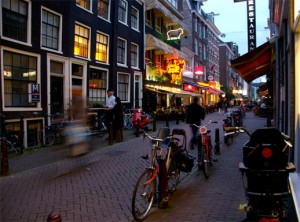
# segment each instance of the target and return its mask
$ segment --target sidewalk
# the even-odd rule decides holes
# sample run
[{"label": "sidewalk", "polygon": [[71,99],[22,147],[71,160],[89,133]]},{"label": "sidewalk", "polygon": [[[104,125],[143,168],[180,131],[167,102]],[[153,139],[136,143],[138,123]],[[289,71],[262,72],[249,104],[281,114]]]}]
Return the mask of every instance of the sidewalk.
[{"label": "sidewalk", "polygon": [[[131,131],[124,131],[125,141],[108,146],[108,142],[103,138],[93,140],[92,150],[84,156],[73,158],[67,157],[67,149],[62,146],[56,146],[49,148],[44,148],[9,160],[10,168],[10,176],[0,178],[0,203],[1,221],[17,222],[22,221],[45,221],[49,213],[53,211],[60,213],[64,222],[88,222],[133,221],[131,210],[131,201],[133,189],[138,177],[147,164],[140,156],[149,152],[149,148],[141,136],[137,138]],[[246,204],[241,174],[238,169],[238,163],[242,161],[242,147],[249,137],[244,133],[240,134],[235,137],[232,145],[228,146],[222,143],[222,127],[224,115],[216,113],[206,114],[204,124],[211,120],[218,121],[218,124],[211,124],[208,128],[212,130],[213,145],[215,144],[214,140],[215,128],[219,128],[221,143],[221,155],[217,156],[218,162],[214,163],[209,180],[207,180],[195,170],[188,174],[183,173],[177,191],[169,199],[169,208],[165,209],[152,208],[146,221],[170,221],[232,222],[242,221],[246,214],[238,209],[240,204]],[[243,124],[252,132],[257,128],[265,127],[266,119],[257,118],[251,113],[247,113]],[[170,128],[181,128],[186,130],[188,139],[190,139],[190,129],[186,123],[180,121],[178,126],[173,120],[170,124]],[[162,126],[166,126],[164,121],[157,123],[157,130]],[[191,153],[196,154],[196,150],[192,150]]]}]

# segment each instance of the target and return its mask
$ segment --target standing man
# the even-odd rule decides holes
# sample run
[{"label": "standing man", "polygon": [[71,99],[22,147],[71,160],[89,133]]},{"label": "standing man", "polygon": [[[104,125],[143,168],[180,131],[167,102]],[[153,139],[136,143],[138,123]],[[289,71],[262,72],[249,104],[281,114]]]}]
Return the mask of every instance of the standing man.
[{"label": "standing man", "polygon": [[[105,123],[108,129],[109,130],[110,130],[109,127],[113,125],[114,116],[114,112],[113,108],[115,107],[116,103],[116,99],[114,95],[114,91],[112,89],[108,89],[107,92],[107,97],[108,97],[106,101],[106,105],[104,106],[105,110]],[[110,124],[111,123],[113,124]]]},{"label": "standing man", "polygon": [[[199,127],[201,124],[201,120],[204,120],[205,116],[205,112],[202,106],[198,104],[199,99],[198,97],[194,97],[193,103],[188,106],[187,111],[187,123],[191,125],[194,124],[198,125]],[[194,146],[196,143],[198,128],[194,126],[191,126],[192,133],[192,137],[189,143],[189,147],[190,149],[194,149]],[[198,154],[202,153],[200,152],[202,151],[198,149]],[[201,149],[201,146],[197,146],[200,147]],[[200,145],[202,144],[197,144]]]}]

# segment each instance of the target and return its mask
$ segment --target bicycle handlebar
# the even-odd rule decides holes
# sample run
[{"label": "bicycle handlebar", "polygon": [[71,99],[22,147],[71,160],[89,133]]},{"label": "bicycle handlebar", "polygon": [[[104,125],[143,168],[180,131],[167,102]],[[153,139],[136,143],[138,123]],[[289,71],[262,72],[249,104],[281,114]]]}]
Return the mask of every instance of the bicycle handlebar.
[{"label": "bicycle handlebar", "polygon": [[191,124],[191,126],[194,126],[198,128],[205,127],[206,127],[212,123],[219,123],[216,121],[209,120],[209,122],[205,125],[199,125],[199,126],[195,124]]},{"label": "bicycle handlebar", "polygon": [[171,135],[165,138],[159,138],[153,137],[148,134],[144,132],[144,138],[147,137],[152,141],[159,142],[163,142],[168,139],[170,139],[174,136]]},{"label": "bicycle handlebar", "polygon": [[251,136],[250,132],[244,127],[240,127],[236,126],[234,127],[224,127],[224,131],[227,132],[238,130],[243,130],[250,136]]}]

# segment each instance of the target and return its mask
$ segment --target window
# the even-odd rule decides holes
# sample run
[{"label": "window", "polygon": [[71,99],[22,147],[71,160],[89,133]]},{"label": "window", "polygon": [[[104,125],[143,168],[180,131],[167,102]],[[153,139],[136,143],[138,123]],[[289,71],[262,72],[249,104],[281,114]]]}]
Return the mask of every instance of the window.
[{"label": "window", "polygon": [[120,0],[119,4],[118,15],[118,20],[123,23],[126,24],[127,24],[127,2],[123,0]]},{"label": "window", "polygon": [[6,1],[2,1],[2,14],[3,36],[19,41],[28,43],[28,35],[27,31],[29,28],[27,23],[28,21],[28,3],[27,1],[17,0],[4,0]]},{"label": "window", "polygon": [[109,20],[110,3],[110,0],[98,0],[98,16],[107,20]]},{"label": "window", "polygon": [[76,4],[81,7],[86,9],[87,10],[91,11],[91,6],[90,2],[91,4],[90,0],[76,0]]},{"label": "window", "polygon": [[37,67],[38,61],[37,57],[16,53],[8,51],[4,51],[3,56],[3,66],[4,88],[4,107],[36,107],[36,103],[29,103],[29,92],[28,88],[29,84],[37,84]]},{"label": "window", "polygon": [[178,0],[168,0],[168,2],[170,2],[173,7],[177,9],[178,9]]},{"label": "window", "polygon": [[145,21],[146,19],[146,25],[150,27],[152,27],[152,12],[151,14],[152,11],[151,10],[147,10],[146,12],[146,16]]},{"label": "window", "polygon": [[97,33],[96,36],[96,53],[95,58],[96,60],[101,62],[108,63],[108,36],[100,33]]},{"label": "window", "polygon": [[132,8],[131,15],[131,25],[132,29],[137,30],[139,30],[139,12],[136,8]]},{"label": "window", "polygon": [[139,58],[138,53],[138,45],[137,45],[133,43],[131,45],[131,66],[134,67],[138,67],[138,56]]},{"label": "window", "polygon": [[118,38],[117,47],[117,63],[120,65],[126,65],[126,55],[127,51],[126,48],[126,44],[127,42],[123,39]]},{"label": "window", "polygon": [[92,107],[96,107],[105,103],[106,99],[106,95],[107,79],[108,72],[105,70],[90,69],[89,88],[89,106]]},{"label": "window", "polygon": [[198,54],[198,42],[197,38],[194,38],[194,51],[197,56]]},{"label": "window", "polygon": [[197,32],[197,18],[195,18],[193,19],[194,25],[194,31]]},{"label": "window", "polygon": [[43,47],[55,50],[59,50],[60,48],[60,43],[59,45],[60,37],[60,20],[61,20],[60,16],[59,16],[44,9],[42,11],[42,31],[41,35],[42,47]]},{"label": "window", "polygon": [[89,29],[82,26],[78,24],[75,24],[75,28],[74,45],[74,55],[80,56],[81,57],[88,58],[89,56]]},{"label": "window", "polygon": [[156,31],[161,33],[162,31],[162,18],[157,16],[155,18],[155,29]]},{"label": "window", "polygon": [[123,101],[129,101],[129,74],[123,73],[119,73],[118,76],[118,95],[122,102]]}]

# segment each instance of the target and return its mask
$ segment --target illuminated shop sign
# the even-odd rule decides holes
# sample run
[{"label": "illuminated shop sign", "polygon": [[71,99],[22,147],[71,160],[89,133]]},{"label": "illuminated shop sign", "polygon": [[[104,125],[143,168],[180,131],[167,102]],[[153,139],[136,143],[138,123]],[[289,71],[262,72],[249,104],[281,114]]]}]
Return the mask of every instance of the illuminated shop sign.
[{"label": "illuminated shop sign", "polygon": [[195,91],[195,87],[191,85],[187,84],[184,84],[184,90],[194,92]]},{"label": "illuminated shop sign", "polygon": [[167,33],[167,40],[176,40],[180,39],[181,36],[184,32],[182,28],[180,28],[173,30],[169,30]]},{"label": "illuminated shop sign", "polygon": [[194,69],[195,77],[198,76],[203,76],[204,74],[204,66],[195,66]]},{"label": "illuminated shop sign", "polygon": [[247,5],[248,23],[248,51],[251,51],[256,48],[256,39],[255,14],[255,0],[247,0]]}]

